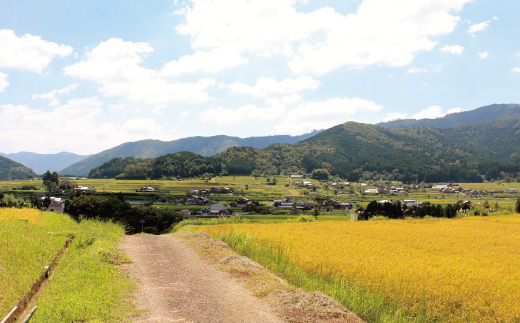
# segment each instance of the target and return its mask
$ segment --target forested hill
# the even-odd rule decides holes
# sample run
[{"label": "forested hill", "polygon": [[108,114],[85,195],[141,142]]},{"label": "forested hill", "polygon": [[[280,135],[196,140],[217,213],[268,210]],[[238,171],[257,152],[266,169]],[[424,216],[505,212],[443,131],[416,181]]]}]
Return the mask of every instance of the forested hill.
[{"label": "forested hill", "polygon": [[90,156],[79,155],[67,152],[62,152],[54,154],[41,154],[29,152],[19,152],[17,153],[4,154],[0,153],[0,155],[20,163],[34,170],[38,174],[42,174],[49,170],[52,172],[56,171],[59,172],[63,169]]},{"label": "forested hill", "polygon": [[309,173],[317,169],[326,169],[330,174],[339,176],[350,181],[375,179],[396,180],[407,182],[421,182],[454,181],[477,182],[482,181],[482,174],[488,179],[519,177],[520,168],[520,117],[512,118],[450,128],[429,128],[425,127],[413,128],[389,129],[378,126],[349,122],[334,127],[293,145],[285,144],[275,144],[263,149],[247,147],[233,147],[215,156],[208,158],[195,154],[186,152],[168,155],[153,159],[117,159],[92,170],[91,177],[148,178],[189,177],[223,173],[234,175],[264,175]]},{"label": "forested hill", "polygon": [[248,146],[258,148],[264,148],[275,143],[285,143],[292,144],[312,136],[320,131],[315,131],[299,136],[293,136],[283,135],[245,138],[232,137],[223,135],[208,137],[190,137],[168,142],[157,140],[145,140],[134,142],[125,143],[91,156],[62,170],[62,174],[82,175],[86,175],[94,168],[114,158],[119,158],[134,157],[143,159],[158,157],[167,154],[183,151],[189,151],[204,156],[212,156],[224,151],[230,147],[241,146]]},{"label": "forested hill", "polygon": [[481,107],[474,110],[450,114],[441,118],[431,119],[419,119],[421,120],[410,119],[396,120],[378,124],[380,126],[391,129],[400,128],[425,127],[445,128],[479,123],[487,121],[491,121],[505,119],[517,116],[520,116],[520,105],[516,104],[493,104],[493,105]]},{"label": "forested hill", "polygon": [[0,156],[0,180],[5,181],[5,180],[20,179],[26,179],[30,176],[31,177],[38,176],[31,169],[25,166],[10,159]]}]

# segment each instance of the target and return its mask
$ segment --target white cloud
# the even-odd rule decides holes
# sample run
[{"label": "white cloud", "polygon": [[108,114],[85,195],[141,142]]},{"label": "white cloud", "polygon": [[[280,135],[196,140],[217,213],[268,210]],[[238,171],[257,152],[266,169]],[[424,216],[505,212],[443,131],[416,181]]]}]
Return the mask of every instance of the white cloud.
[{"label": "white cloud", "polygon": [[417,119],[415,120],[424,119],[434,119],[443,116],[442,111],[442,107],[438,106],[432,106],[428,108],[423,110],[422,110],[413,116],[412,119]]},{"label": "white cloud", "polygon": [[454,108],[450,109],[447,113],[443,113],[443,111],[442,107],[438,106],[432,106],[428,108],[423,110],[422,110],[413,116],[412,119],[417,119],[415,120],[424,119],[433,119],[443,117],[448,114],[461,112],[461,108],[459,107]]},{"label": "white cloud", "polygon": [[198,51],[191,55],[186,55],[182,57],[177,61],[170,61],[162,68],[161,73],[162,76],[177,76],[183,74],[210,73],[217,73],[227,69],[247,64],[247,60],[243,58],[238,54],[232,51],[224,49],[216,49],[211,51]]},{"label": "white cloud", "polygon": [[126,108],[125,104],[109,104],[108,107],[109,110],[122,110]]},{"label": "white cloud", "polygon": [[0,92],[4,92],[6,87],[9,85],[9,80],[8,82],[7,77],[10,75],[0,72]]},{"label": "white cloud", "polygon": [[269,57],[274,55],[286,58],[290,67],[294,72],[324,74],[343,66],[361,67],[376,64],[383,64],[391,66],[402,66],[410,63],[419,51],[431,51],[437,44],[432,37],[452,33],[460,18],[452,14],[472,0],[431,0],[427,1],[405,0],[399,1],[377,0],[363,0],[356,13],[343,15],[328,6],[306,14],[296,9],[297,0],[192,0],[187,7],[177,13],[185,15],[186,22],[175,29],[181,34],[190,36],[192,47],[196,50],[212,51],[225,49],[237,55],[251,53],[261,57]]},{"label": "white cloud", "polygon": [[489,52],[485,51],[486,52],[478,52],[479,57],[482,59],[484,59],[488,57],[489,56]]},{"label": "white cloud", "polygon": [[[150,118],[141,118],[131,119],[121,123],[113,123],[104,121],[102,110],[103,103],[96,98],[89,98],[85,99],[73,99],[62,105],[49,110],[31,108],[26,105],[0,105],[0,139],[0,143],[5,150],[12,151],[19,151],[21,147],[29,151],[44,153],[60,152],[65,150],[84,154],[95,153],[115,146],[124,142],[139,140],[145,138],[161,139],[165,140],[169,137],[161,131],[167,126],[163,124],[157,124]],[[31,131],[26,131],[30,127]]]},{"label": "white cloud", "polygon": [[408,114],[407,113],[391,112],[392,113],[388,113],[384,118],[385,123],[386,122],[391,121],[402,119],[406,119]]},{"label": "white cloud", "polygon": [[512,70],[512,72],[519,73],[520,73],[520,67],[514,67]]},{"label": "white cloud", "polygon": [[47,67],[56,56],[63,57],[70,55],[73,51],[72,47],[42,40],[40,36],[35,36],[27,34],[17,38],[13,30],[2,29],[0,32],[0,67],[4,67],[30,71],[42,74],[43,69]]},{"label": "white cloud", "polygon": [[473,37],[476,32],[479,32],[484,30],[490,25],[488,24],[492,21],[485,21],[483,22],[471,25],[468,30],[468,34],[469,32]]},{"label": "white cloud", "polygon": [[283,117],[283,121],[275,125],[270,133],[275,134],[289,134],[294,135],[306,133],[314,129],[326,129],[349,120],[358,112],[367,111],[379,111],[383,108],[371,101],[357,98],[334,98],[323,102],[314,102],[301,104],[296,108],[290,109],[285,117]]},{"label": "white cloud", "polygon": [[282,116],[285,112],[286,106],[280,103],[276,103],[271,106],[266,108],[260,108],[255,105],[246,105],[237,109],[224,108],[220,107],[209,109],[198,114],[202,122],[215,122],[216,124],[221,126],[237,124],[249,120],[274,120]]},{"label": "white cloud", "polygon": [[458,113],[462,111],[460,107],[455,107],[457,108],[453,108],[449,110],[448,111],[446,115],[452,114],[454,113]]},{"label": "white cloud", "polygon": [[181,116],[186,118],[191,116],[191,111],[187,110],[184,111],[180,113]]},{"label": "white cloud", "polygon": [[268,78],[259,78],[254,86],[252,86],[239,82],[231,84],[227,86],[233,93],[247,94],[256,97],[265,97],[270,94],[295,94],[304,90],[316,90],[321,83],[311,77],[302,77],[295,79],[291,79],[289,78],[282,81],[278,82],[272,77]]},{"label": "white cloud", "polygon": [[105,97],[124,97],[131,101],[158,105],[174,101],[182,101],[190,103],[201,103],[210,100],[206,89],[215,84],[215,80],[210,78],[202,79],[194,83],[184,83],[180,82],[168,83],[164,78],[160,76],[160,72],[145,68],[139,65],[142,61],[141,56],[154,51],[147,43],[141,43],[125,42],[121,39],[113,38],[105,42],[102,42],[89,53],[86,60],[64,68],[65,74],[82,79],[96,81],[101,85],[99,90]]},{"label": "white cloud", "polygon": [[414,74],[424,72],[428,72],[428,69],[424,68],[410,68],[409,70],[408,68],[407,74]]},{"label": "white cloud", "polygon": [[302,97],[296,94],[293,94],[288,96],[284,96],[281,98],[266,98],[265,101],[266,104],[273,105],[277,103],[281,103],[285,105],[289,105],[294,104],[302,100]]},{"label": "white cloud", "polygon": [[450,45],[445,45],[445,46],[441,48],[442,53],[443,52],[446,52],[454,54],[458,54],[459,55],[463,53],[464,49],[465,48],[459,45],[455,45],[449,46]]},{"label": "white cloud", "polygon": [[166,109],[167,105],[168,104],[163,104],[161,105],[156,105],[151,111],[152,113],[160,115],[161,114],[162,114],[164,109]]},{"label": "white cloud", "polygon": [[32,95],[32,99],[46,99],[50,100],[49,106],[58,106],[60,105],[60,101],[56,98],[56,94],[67,94],[72,90],[76,89],[79,85],[77,84],[72,84],[68,86],[58,90],[53,90],[47,93],[41,94],[34,94]]}]

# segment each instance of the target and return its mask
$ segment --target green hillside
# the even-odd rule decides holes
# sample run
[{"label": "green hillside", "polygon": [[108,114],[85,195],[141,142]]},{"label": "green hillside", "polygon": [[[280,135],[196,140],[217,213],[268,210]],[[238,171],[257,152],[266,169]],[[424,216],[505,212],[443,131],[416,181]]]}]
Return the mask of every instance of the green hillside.
[{"label": "green hillside", "polygon": [[447,128],[462,125],[466,125],[475,124],[487,121],[492,121],[514,117],[520,115],[520,105],[516,104],[493,104],[493,105],[481,107],[473,110],[450,114],[441,118],[431,119],[419,119],[421,120],[410,119],[396,120],[378,124],[380,126],[391,129],[401,128],[424,127]]},{"label": "green hillside", "polygon": [[119,158],[134,157],[144,159],[149,158],[153,158],[172,153],[183,151],[189,151],[206,157],[215,155],[226,150],[231,147],[240,146],[248,146],[258,148],[263,148],[275,143],[287,143],[292,144],[309,137],[318,132],[318,130],[311,133],[299,136],[290,136],[286,135],[243,138],[224,136],[224,135],[209,137],[192,137],[166,142],[158,140],[145,140],[134,142],[125,143],[91,156],[62,170],[61,173],[65,174],[82,175],[89,174],[91,170],[114,158]]},{"label": "green hillside", "polygon": [[327,169],[330,174],[352,181],[375,179],[396,180],[407,182],[429,182],[448,181],[481,182],[484,175],[486,179],[517,178],[520,174],[520,116],[512,118],[449,128],[429,128],[425,127],[389,129],[380,126],[348,122],[324,131],[297,144],[275,144],[263,149],[248,147],[232,147],[214,157],[208,158],[188,152],[171,154],[154,159],[113,161],[93,170],[90,176],[97,177],[112,177],[117,175],[121,178],[148,178],[201,176],[206,173],[217,174],[223,172],[232,175],[264,175],[310,173],[316,169]]},{"label": "green hillside", "polygon": [[0,156],[0,180],[4,181],[8,180],[17,179],[25,179],[31,177],[38,176],[31,169],[25,166],[10,159]]},{"label": "green hillside", "polygon": [[19,153],[1,154],[1,155],[24,165],[34,170],[38,174],[42,174],[49,170],[52,172],[56,171],[59,172],[63,169],[90,156],[79,155],[67,152],[62,152],[54,154],[41,154],[29,152],[17,152]]}]

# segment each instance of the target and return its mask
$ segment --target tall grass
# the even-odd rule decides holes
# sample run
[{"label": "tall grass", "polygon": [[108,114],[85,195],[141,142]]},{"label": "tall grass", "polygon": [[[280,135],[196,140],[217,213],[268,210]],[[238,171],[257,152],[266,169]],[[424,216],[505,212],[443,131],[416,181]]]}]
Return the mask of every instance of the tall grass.
[{"label": "tall grass", "polygon": [[49,264],[55,255],[69,237],[54,230],[67,226],[72,220],[65,216],[54,216],[50,220],[50,216],[44,215],[38,225],[34,225],[27,221],[23,220],[14,220],[4,221],[0,220],[0,317],[6,314],[30,288],[36,279],[43,271],[45,266]]},{"label": "tall grass", "polygon": [[135,290],[135,286],[131,280],[118,265],[128,261],[125,257],[119,254],[115,246],[124,234],[123,227],[113,223],[91,220],[79,223],[76,233],[76,237],[61,262],[44,293],[38,300],[36,304],[39,308],[33,319],[36,322],[119,322],[132,313],[134,307],[131,298],[131,293]]},{"label": "tall grass", "polygon": [[132,292],[136,287],[128,276],[119,265],[127,261],[125,257],[118,253],[116,245],[124,234],[123,227],[114,223],[91,220],[78,223],[72,220],[68,215],[56,213],[44,213],[37,225],[32,225],[26,221],[0,221],[0,317],[6,314],[28,290],[63,245],[71,233],[75,234],[75,238],[61,259],[48,285],[36,303],[39,308],[31,320],[33,322],[121,322],[133,313]]}]

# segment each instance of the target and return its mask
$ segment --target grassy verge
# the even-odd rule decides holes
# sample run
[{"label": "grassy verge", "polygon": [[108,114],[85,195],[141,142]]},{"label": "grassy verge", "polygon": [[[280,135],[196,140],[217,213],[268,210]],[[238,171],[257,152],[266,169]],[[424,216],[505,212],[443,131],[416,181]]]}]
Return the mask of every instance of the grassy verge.
[{"label": "grassy verge", "polygon": [[63,234],[55,229],[70,226],[73,222],[68,216],[54,216],[44,215],[37,225],[30,224],[30,222],[22,220],[0,221],[0,317],[6,315],[15,304],[24,296],[36,279],[44,271],[44,266],[49,265],[52,259],[68,238],[67,234]]},{"label": "grassy verge", "polygon": [[38,310],[35,314],[33,321],[38,322],[120,322],[127,316],[132,314],[133,306],[131,299],[131,293],[135,290],[135,286],[119,265],[127,261],[125,257],[119,254],[115,246],[124,234],[123,227],[113,223],[96,221],[82,221],[76,228],[76,237],[64,256],[44,293],[37,301]]},{"label": "grassy verge", "polygon": [[78,224],[67,215],[45,212],[37,225],[32,225],[25,221],[0,221],[0,285],[0,316],[5,315],[29,289],[32,284],[66,241],[70,233],[74,233],[76,237],[60,261],[46,288],[37,301],[38,309],[31,320],[33,322],[120,322],[134,314],[134,306],[131,299],[135,286],[131,280],[120,265],[128,260],[118,252],[116,245],[124,234],[123,227],[114,223],[97,221],[84,221]]},{"label": "grassy verge", "polygon": [[[409,322],[427,322],[433,320],[427,317],[427,308],[419,303],[413,315],[403,310],[399,303],[355,285],[350,281],[338,278],[333,275],[323,275],[305,272],[297,266],[287,261],[283,246],[274,246],[267,242],[258,241],[246,234],[239,232],[232,232],[227,234],[213,236],[226,242],[236,252],[257,262],[274,272],[281,274],[292,284],[307,291],[319,291],[334,298],[367,322],[383,322],[387,323],[394,322],[398,323]],[[442,318],[435,322],[443,322]]]}]

